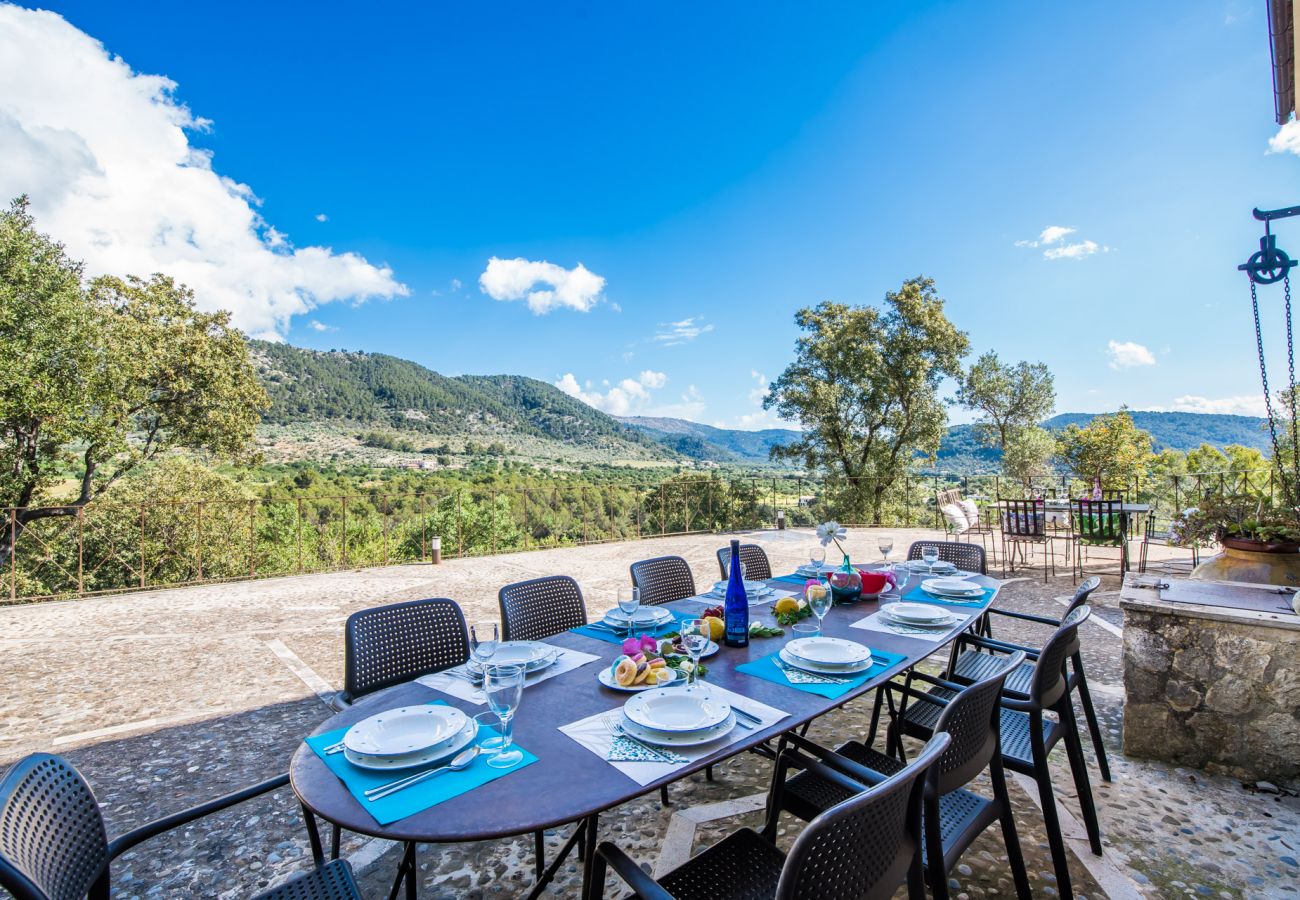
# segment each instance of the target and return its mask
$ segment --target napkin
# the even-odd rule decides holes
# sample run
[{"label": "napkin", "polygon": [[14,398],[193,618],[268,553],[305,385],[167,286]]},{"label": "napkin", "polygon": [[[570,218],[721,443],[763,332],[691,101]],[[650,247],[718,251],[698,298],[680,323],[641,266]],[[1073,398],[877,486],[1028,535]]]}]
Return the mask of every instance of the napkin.
[{"label": "napkin", "polygon": [[612,762],[641,762],[652,761],[659,762],[668,761],[680,764],[689,760],[667,748],[657,748],[646,745],[625,736],[621,735],[612,739],[611,745],[606,755],[606,760]]},{"label": "napkin", "polygon": [[[477,705],[485,704],[486,700],[481,689],[481,682],[474,683],[464,677],[468,672],[465,664],[418,678],[417,682],[427,687]],[[544,668],[526,676],[525,688],[601,659],[596,655],[566,648],[555,648],[560,651],[554,663]]]}]

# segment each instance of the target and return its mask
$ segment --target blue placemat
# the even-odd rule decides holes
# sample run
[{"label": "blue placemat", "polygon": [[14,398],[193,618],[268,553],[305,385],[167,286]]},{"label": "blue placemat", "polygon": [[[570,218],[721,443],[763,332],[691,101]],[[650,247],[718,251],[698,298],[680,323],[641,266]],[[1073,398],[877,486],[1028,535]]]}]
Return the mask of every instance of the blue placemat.
[{"label": "blue placemat", "polygon": [[848,692],[856,689],[870,679],[905,659],[904,655],[872,649],[873,665],[867,670],[839,684],[792,684],[773,660],[774,654],[737,666],[735,670],[776,683],[831,699],[836,699]]},{"label": "blue placemat", "polygon": [[[615,632],[602,627],[594,627],[587,625],[570,629],[571,632],[610,643],[621,644],[628,636],[626,629],[620,628]],[[652,634],[661,637],[668,633],[678,631],[682,621],[697,618],[697,614],[688,612],[670,611],[673,617],[653,631],[646,629],[634,629],[633,636],[640,636],[644,634]]]},{"label": "blue placemat", "polygon": [[996,594],[996,590],[991,588],[985,588],[980,599],[960,600],[940,596],[928,593],[922,587],[918,586],[909,591],[902,599],[911,602],[921,602],[972,608],[981,608],[987,605]]},{"label": "blue placemat", "polygon": [[[355,767],[342,753],[327,755],[322,751],[341,740],[347,729],[341,729],[307,738],[306,743],[335,775],[339,778],[362,807],[366,809],[380,825],[386,825],[426,809],[516,771],[537,761],[537,757],[522,748],[523,759],[510,769],[498,769],[487,765],[486,760],[491,751],[484,751],[467,768],[457,772],[443,772],[424,781],[375,801],[367,801],[364,791],[393,781],[406,775],[413,774],[417,769],[378,772]],[[481,727],[476,743],[499,734],[495,730]]]},{"label": "blue placemat", "polygon": [[811,580],[811,576],[789,575],[785,575],[772,578],[770,581],[778,581],[791,583],[803,586],[807,580]]}]

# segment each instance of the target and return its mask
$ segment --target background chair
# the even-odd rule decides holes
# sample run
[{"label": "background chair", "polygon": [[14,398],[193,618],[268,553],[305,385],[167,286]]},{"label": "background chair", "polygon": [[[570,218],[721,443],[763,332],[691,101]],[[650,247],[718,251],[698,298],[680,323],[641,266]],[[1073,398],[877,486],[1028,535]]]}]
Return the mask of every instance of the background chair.
[{"label": "background chair", "polygon": [[588,620],[581,591],[576,581],[568,576],[549,576],[506,585],[499,590],[498,597],[504,640],[539,640],[585,624]]},{"label": "background chair", "polygon": [[465,620],[459,605],[449,599],[426,599],[400,603],[358,611],[348,617],[345,627],[345,661],[344,688],[332,704],[338,709],[346,708],[361,697],[387,687],[462,664],[469,659],[469,642]]},{"label": "background chair", "polygon": [[1111,500],[1097,501],[1082,499],[1076,501],[1072,527],[1075,550],[1074,562],[1076,577],[1082,578],[1085,549],[1089,547],[1115,547],[1120,549],[1120,576],[1128,570],[1128,543],[1125,519],[1121,501]]},{"label": "background chair", "polygon": [[[1139,549],[1139,562],[1138,569],[1139,573],[1146,573],[1149,556],[1149,547],[1153,545],[1160,546],[1177,546],[1174,539],[1173,527],[1173,520],[1165,529],[1158,529],[1156,516],[1153,512],[1147,519],[1144,526],[1143,536]],[[1191,564],[1193,568],[1199,564],[1199,546],[1194,540],[1190,545],[1192,556]],[[1166,567],[1170,561],[1166,561]]]},{"label": "background chair", "polygon": [[[1030,900],[1029,882],[1016,831],[1000,753],[1000,698],[1005,675],[1016,670],[1025,658],[1023,653],[999,659],[986,677],[964,688],[914,671],[905,685],[888,682],[891,714],[896,710],[893,697],[898,694],[903,705],[911,698],[941,706],[935,732],[949,734],[952,743],[928,770],[925,780],[922,827],[924,869],[934,897],[944,900],[949,896],[948,876],[965,850],[993,823],[1000,823],[1018,899]],[[855,740],[842,745],[832,752],[792,733],[782,738],[828,763],[832,754],[841,767],[862,766],[859,780],[872,785],[905,769],[901,754],[891,757]],[[804,772],[786,781],[782,802],[785,810],[807,821],[848,796],[842,788],[812,772]],[[950,701],[912,688],[917,679],[958,690]],[[967,785],[988,769],[993,790],[992,800],[967,789]],[[775,837],[776,817],[769,817],[767,838]],[[896,743],[892,724],[890,745]]]},{"label": "background chair", "polygon": [[912,543],[908,549],[907,560],[922,560],[922,551],[927,548],[934,548],[938,550],[940,560],[947,562],[964,571],[987,575],[986,555],[983,547],[967,543],[944,541],[921,540]]},{"label": "background chair", "polygon": [[694,579],[689,564],[680,556],[664,556],[635,562],[630,567],[632,584],[640,590],[640,602],[642,606],[660,605],[697,595]]},{"label": "background chair", "polygon": [[1046,525],[1046,511],[1036,501],[1011,499],[1007,500],[998,500],[1001,535],[1003,543],[1003,578],[1007,576],[1008,562],[1014,572],[1015,553],[1018,548],[1024,561],[1024,547],[1042,546],[1044,555],[1043,573],[1045,584],[1048,579],[1049,565],[1053,576],[1055,572],[1055,561]]},{"label": "background chair", "polygon": [[593,875],[593,890],[602,896],[607,864],[644,900],[668,900],[672,898],[708,900],[855,898],[859,900],[888,900],[906,880],[910,900],[925,900],[920,860],[920,805],[923,776],[949,745],[948,736],[939,734],[912,764],[869,790],[834,767],[786,748],[778,759],[769,805],[769,816],[779,814],[785,773],[790,766],[812,772],[845,789],[851,796],[817,816],[797,837],[787,856],[762,835],[744,827],[703,851],[656,882],[617,846],[606,841],[598,846]]},{"label": "background chair", "polygon": [[[769,560],[763,548],[755,543],[746,544],[742,543],[739,548],[746,579],[751,580],[765,580],[773,577]],[[717,554],[721,575],[721,579],[725,581],[728,577],[731,551],[729,546],[717,549]]]},{"label": "background chair", "polygon": [[[19,900],[67,900],[89,896],[93,900],[108,900],[111,862],[118,856],[144,841],[289,784],[287,774],[149,823],[109,841],[99,805],[86,781],[72,764],[57,756],[38,752],[16,762],[0,784],[0,885]],[[361,900],[348,862],[336,860],[258,895],[259,900]]]}]

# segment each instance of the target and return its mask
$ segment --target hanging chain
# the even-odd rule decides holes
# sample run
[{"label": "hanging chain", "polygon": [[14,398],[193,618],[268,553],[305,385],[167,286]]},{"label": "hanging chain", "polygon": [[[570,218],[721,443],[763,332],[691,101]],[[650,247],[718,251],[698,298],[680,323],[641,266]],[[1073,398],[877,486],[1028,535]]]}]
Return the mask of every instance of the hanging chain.
[{"label": "hanging chain", "polygon": [[1296,389],[1290,281],[1288,274],[1284,279],[1284,287],[1288,364],[1290,384],[1287,396],[1287,403],[1291,416],[1292,461],[1293,477],[1289,482],[1286,475],[1276,425],[1266,365],[1255,279],[1250,279],[1250,286],[1261,381],[1264,394],[1266,412],[1274,455],[1274,464],[1278,471],[1284,496],[1288,506],[1296,506],[1293,494],[1296,485],[1300,483],[1300,440],[1296,440],[1300,427],[1296,415]]}]

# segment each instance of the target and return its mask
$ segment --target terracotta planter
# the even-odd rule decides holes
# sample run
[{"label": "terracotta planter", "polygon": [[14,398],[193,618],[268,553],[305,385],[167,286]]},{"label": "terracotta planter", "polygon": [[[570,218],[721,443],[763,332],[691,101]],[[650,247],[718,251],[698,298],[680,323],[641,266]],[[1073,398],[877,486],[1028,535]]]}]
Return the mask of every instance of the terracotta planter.
[{"label": "terracotta planter", "polygon": [[1300,587],[1300,544],[1285,542],[1264,542],[1224,536],[1221,540],[1222,552],[1200,564],[1191,574],[1192,579],[1211,581],[1231,581]]}]

